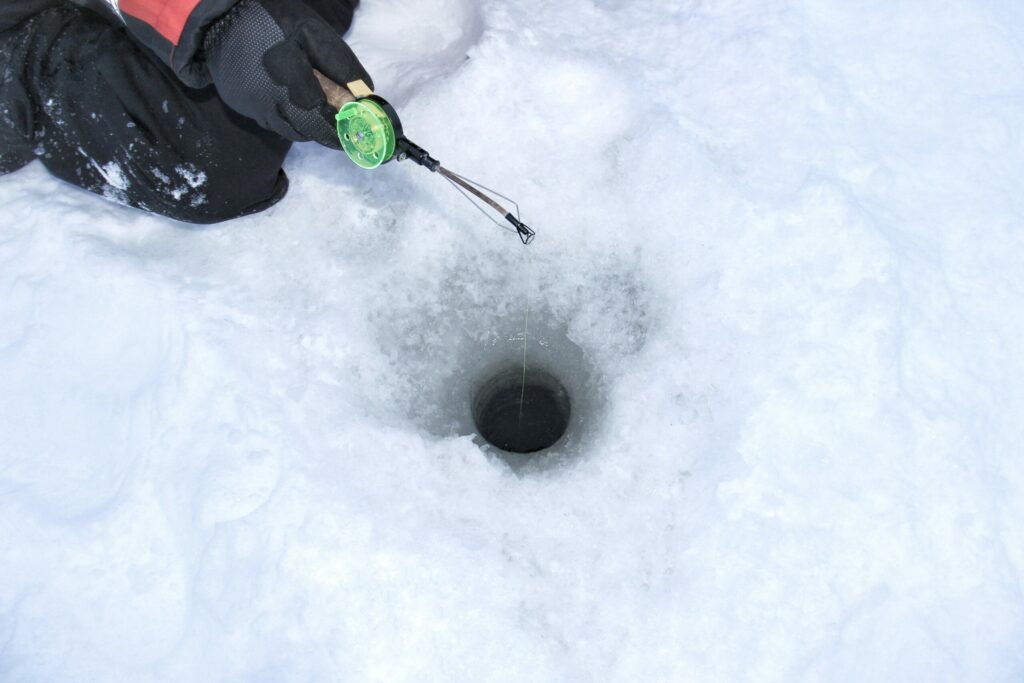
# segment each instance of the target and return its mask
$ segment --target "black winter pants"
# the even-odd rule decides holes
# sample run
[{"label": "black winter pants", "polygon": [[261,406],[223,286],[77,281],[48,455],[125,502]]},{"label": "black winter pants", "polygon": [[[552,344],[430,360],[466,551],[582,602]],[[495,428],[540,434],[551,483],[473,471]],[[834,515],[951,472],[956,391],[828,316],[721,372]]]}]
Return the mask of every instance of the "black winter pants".
[{"label": "black winter pants", "polygon": [[213,88],[189,90],[145,48],[133,41],[125,29],[100,16],[68,4],[46,10],[0,36],[0,174],[13,171],[37,157],[53,175],[77,186],[127,205],[191,223],[212,223],[261,211],[282,199],[289,183],[281,165],[292,143],[226,108]]}]

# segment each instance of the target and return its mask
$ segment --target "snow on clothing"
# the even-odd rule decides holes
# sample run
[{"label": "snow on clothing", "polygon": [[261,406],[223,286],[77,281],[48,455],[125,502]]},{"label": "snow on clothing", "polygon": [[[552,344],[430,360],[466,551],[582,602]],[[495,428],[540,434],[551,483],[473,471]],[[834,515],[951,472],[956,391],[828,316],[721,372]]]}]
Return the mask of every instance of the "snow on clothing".
[{"label": "snow on clothing", "polygon": [[[11,172],[37,157],[55,176],[114,201],[195,224],[216,222],[262,210],[284,197],[288,182],[281,165],[293,139],[319,139],[323,137],[269,125],[265,119],[222,98],[223,92],[211,86],[208,67],[191,60],[207,26],[235,4],[234,0],[121,0],[120,10],[124,23],[100,0],[87,7],[50,0],[16,0],[0,9],[0,99],[0,173]],[[355,3],[344,0],[325,0],[313,4],[336,30],[347,30]],[[277,110],[283,106],[267,97],[252,98]]]}]

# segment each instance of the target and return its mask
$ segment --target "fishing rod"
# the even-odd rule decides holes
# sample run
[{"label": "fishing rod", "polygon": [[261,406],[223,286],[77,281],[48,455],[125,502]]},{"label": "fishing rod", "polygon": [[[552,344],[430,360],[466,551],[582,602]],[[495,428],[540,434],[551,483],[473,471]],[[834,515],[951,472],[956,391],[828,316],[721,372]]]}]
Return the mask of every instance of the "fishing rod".
[{"label": "fishing rod", "polygon": [[[353,81],[344,87],[332,81],[319,71],[313,70],[329,102],[338,111],[336,118],[339,140],[347,156],[357,165],[365,169],[374,169],[392,160],[399,162],[407,159],[443,177],[498,226],[508,230],[471,197],[476,198],[511,224],[524,245],[531,244],[536,233],[520,220],[518,206],[514,200],[443,167],[440,162],[406,137],[398,114],[388,102],[376,94],[361,80]],[[498,202],[499,198],[512,203],[516,208],[515,215]]]}]

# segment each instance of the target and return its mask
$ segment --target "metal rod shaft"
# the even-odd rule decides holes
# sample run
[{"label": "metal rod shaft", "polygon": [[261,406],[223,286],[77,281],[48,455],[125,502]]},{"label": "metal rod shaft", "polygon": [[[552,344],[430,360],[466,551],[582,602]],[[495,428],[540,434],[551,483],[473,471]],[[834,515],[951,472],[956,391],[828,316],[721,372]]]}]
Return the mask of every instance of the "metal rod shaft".
[{"label": "metal rod shaft", "polygon": [[483,201],[503,216],[507,215],[509,212],[490,197],[462,179],[461,177],[445,168],[441,166],[437,171],[452,182],[458,185],[478,198]]},{"label": "metal rod shaft", "polygon": [[505,218],[515,229],[524,245],[530,244],[535,236],[535,232],[490,196],[479,189],[465,179],[443,167],[438,166],[437,171],[450,182],[481,200]]}]

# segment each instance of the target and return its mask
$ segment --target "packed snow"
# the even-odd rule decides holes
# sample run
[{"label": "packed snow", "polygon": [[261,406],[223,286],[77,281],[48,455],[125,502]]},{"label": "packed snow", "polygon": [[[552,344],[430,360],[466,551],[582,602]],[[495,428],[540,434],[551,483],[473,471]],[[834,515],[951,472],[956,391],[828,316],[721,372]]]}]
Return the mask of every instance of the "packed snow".
[{"label": "packed snow", "polygon": [[[0,181],[0,681],[509,681],[1020,681],[1024,668],[1024,7],[1013,0],[872,1],[365,0],[349,38],[382,92],[399,108],[408,134],[450,167],[516,197],[538,238],[530,248],[491,224],[439,178],[406,163],[366,173],[329,150],[302,144],[288,159],[291,193],[266,213],[203,229],[143,214],[62,184],[34,164]],[[436,401],[466,368],[486,361],[486,339],[521,335],[527,306],[539,328],[560,329],[596,377],[583,440],[549,467],[515,472],[470,435],[438,429]],[[201,168],[180,179],[201,185]]]}]

